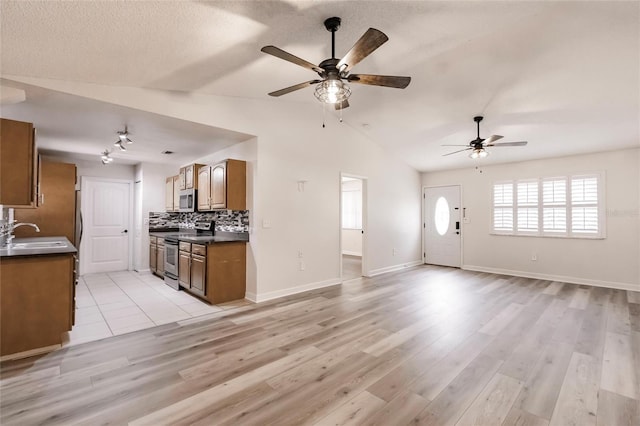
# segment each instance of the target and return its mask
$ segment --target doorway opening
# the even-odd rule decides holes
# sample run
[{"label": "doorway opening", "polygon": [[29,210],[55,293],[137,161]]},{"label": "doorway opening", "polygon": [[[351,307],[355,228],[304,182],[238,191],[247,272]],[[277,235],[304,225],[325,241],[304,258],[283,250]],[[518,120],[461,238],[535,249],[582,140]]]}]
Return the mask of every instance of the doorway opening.
[{"label": "doorway opening", "polygon": [[341,208],[340,223],[340,253],[341,277],[343,281],[360,277],[366,275],[365,272],[366,259],[365,254],[366,249],[364,228],[365,230],[366,206],[366,178],[345,174],[341,174],[341,200],[340,204]]}]

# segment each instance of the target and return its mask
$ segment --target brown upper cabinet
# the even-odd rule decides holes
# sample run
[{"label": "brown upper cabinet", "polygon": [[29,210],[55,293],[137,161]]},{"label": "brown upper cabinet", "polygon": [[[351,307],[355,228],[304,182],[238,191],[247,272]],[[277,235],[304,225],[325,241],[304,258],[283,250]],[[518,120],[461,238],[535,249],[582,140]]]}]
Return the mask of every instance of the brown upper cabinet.
[{"label": "brown upper cabinet", "polygon": [[15,230],[15,236],[19,238],[53,236],[64,236],[72,243],[75,239],[76,187],[77,173],[75,164],[50,161],[40,161],[40,175],[41,186],[38,208],[15,208],[15,219],[19,222],[27,222],[36,223],[40,229],[39,234],[32,227],[20,227]]},{"label": "brown upper cabinet", "polygon": [[219,209],[242,210],[246,210],[246,162],[238,160],[229,159],[214,165],[201,167],[198,172],[198,210],[203,211]]},{"label": "brown upper cabinet", "polygon": [[165,209],[168,213],[169,212],[173,211],[173,200],[174,196],[173,181],[173,177],[168,177],[167,179],[166,177],[165,196]]},{"label": "brown upper cabinet", "polygon": [[35,130],[32,123],[1,119],[0,126],[0,203],[6,207],[38,207],[38,161],[35,140]]},{"label": "brown upper cabinet", "polygon": [[179,211],[179,197],[180,193],[179,180],[181,176],[177,175],[166,178],[165,197],[165,208],[167,212],[175,212]]},{"label": "brown upper cabinet", "polygon": [[192,164],[187,166],[180,168],[179,177],[179,186],[180,190],[193,189],[198,189],[198,184],[197,175],[200,168],[205,166],[201,164]]}]

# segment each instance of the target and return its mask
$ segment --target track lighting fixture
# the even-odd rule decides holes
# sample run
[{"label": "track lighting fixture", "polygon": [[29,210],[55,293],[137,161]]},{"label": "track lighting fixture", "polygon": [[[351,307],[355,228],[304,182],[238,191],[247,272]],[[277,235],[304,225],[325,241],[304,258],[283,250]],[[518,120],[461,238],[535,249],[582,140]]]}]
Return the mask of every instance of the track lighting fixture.
[{"label": "track lighting fixture", "polygon": [[122,151],[126,151],[126,147],[123,144],[121,140],[119,140],[114,143],[115,147],[116,146]]},{"label": "track lighting fixture", "polygon": [[103,165],[106,165],[114,161],[112,157],[110,157],[110,151],[108,150],[106,150],[102,152],[101,156],[101,160]]},{"label": "track lighting fixture", "polygon": [[134,142],[127,137],[129,136],[128,131],[126,125],[124,131],[119,131],[117,132],[118,136],[119,139],[114,143],[114,145],[119,146],[121,150],[126,150],[126,148],[123,148],[123,144],[131,144]]}]

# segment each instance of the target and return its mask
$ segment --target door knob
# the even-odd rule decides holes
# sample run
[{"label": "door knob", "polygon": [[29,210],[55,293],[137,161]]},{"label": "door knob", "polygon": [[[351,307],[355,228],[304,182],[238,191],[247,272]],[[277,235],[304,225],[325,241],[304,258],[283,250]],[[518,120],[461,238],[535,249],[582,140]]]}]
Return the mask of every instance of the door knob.
[{"label": "door knob", "polygon": [[126,234],[127,232],[128,234],[128,230],[126,229],[121,232]]}]

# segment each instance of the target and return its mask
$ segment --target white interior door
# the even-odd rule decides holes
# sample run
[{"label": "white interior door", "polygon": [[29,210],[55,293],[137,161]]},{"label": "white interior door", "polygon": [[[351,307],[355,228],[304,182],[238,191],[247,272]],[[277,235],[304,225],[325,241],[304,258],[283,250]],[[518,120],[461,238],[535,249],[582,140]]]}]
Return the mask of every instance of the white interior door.
[{"label": "white interior door", "polygon": [[116,271],[129,269],[130,219],[131,186],[130,182],[86,177],[82,181],[82,207],[84,222],[84,236],[81,249],[81,270],[83,274],[90,273]]},{"label": "white interior door", "polygon": [[439,265],[457,267],[461,267],[461,249],[460,186],[455,186],[426,188],[424,194],[424,235],[425,263]]}]

